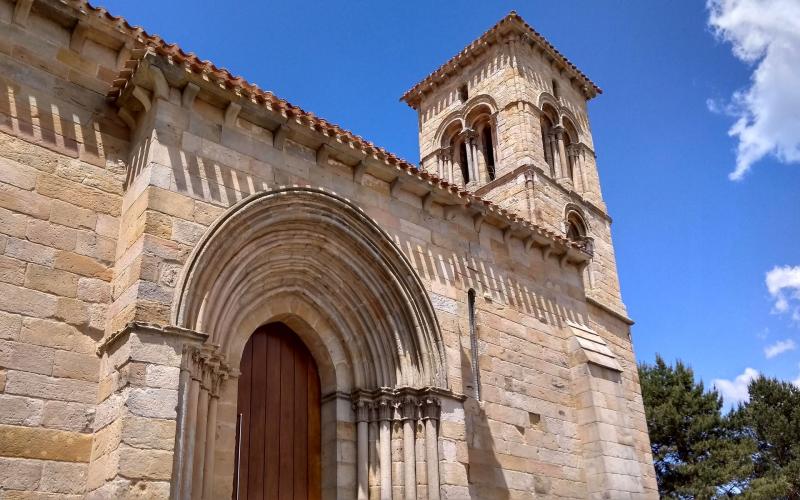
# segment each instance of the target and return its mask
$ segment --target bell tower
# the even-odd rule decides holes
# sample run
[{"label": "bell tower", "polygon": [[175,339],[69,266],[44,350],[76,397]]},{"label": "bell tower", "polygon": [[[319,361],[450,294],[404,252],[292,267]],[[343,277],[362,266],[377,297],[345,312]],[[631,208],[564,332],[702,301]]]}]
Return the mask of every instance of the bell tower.
[{"label": "bell tower", "polygon": [[621,314],[626,313],[620,295],[610,229],[610,220],[602,196],[587,109],[588,101],[600,94],[602,90],[513,10],[480,37],[405,93],[401,99],[418,112],[421,168],[538,224],[579,242],[595,254],[585,274],[587,297]]}]

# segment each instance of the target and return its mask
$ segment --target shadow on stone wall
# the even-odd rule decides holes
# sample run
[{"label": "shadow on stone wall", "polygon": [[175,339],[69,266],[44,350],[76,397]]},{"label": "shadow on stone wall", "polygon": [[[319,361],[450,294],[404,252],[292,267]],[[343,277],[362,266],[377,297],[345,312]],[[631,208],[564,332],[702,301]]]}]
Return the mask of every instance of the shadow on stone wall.
[{"label": "shadow on stone wall", "polygon": [[[472,394],[464,401],[465,423],[465,434],[468,454],[467,473],[470,497],[474,499],[482,499],[505,500],[510,498],[510,493],[504,477],[502,467],[495,454],[495,442],[489,424],[488,417],[478,401],[474,397],[474,388]],[[461,350],[461,365],[462,379],[466,385],[467,381],[472,381],[474,376],[470,358],[462,345]]]}]

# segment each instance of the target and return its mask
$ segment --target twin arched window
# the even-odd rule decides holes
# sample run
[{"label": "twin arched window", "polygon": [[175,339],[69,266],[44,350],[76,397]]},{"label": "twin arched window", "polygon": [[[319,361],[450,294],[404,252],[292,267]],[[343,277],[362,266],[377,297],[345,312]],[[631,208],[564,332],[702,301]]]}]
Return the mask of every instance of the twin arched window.
[{"label": "twin arched window", "polygon": [[477,182],[483,184],[493,181],[496,177],[496,160],[497,156],[495,127],[491,108],[485,103],[476,104],[462,119],[455,120],[448,126],[443,135],[442,148],[445,153],[440,161],[439,167],[442,176],[449,181],[466,186],[471,182]]},{"label": "twin arched window", "polygon": [[567,116],[561,116],[552,104],[546,103],[542,105],[540,117],[540,127],[543,153],[545,162],[549,168],[551,177],[556,178],[566,178],[575,182],[578,168],[577,161],[577,147],[579,139],[577,129]]}]

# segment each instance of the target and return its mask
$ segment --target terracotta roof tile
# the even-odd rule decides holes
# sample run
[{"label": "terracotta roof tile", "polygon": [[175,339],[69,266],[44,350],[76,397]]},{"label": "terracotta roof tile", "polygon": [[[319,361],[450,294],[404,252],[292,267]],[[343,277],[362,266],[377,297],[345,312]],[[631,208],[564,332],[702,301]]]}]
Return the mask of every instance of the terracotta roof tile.
[{"label": "terracotta roof tile", "polygon": [[[456,185],[449,183],[432,173],[422,171],[415,165],[347,130],[314,115],[276,96],[271,92],[263,90],[256,85],[230,73],[227,69],[218,67],[209,61],[201,59],[193,53],[184,51],[176,44],[168,44],[160,36],[148,34],[142,27],[131,26],[124,18],[112,15],[101,7],[94,7],[85,0],[64,0],[79,11],[93,14],[109,23],[138,42],[141,46],[132,51],[132,57],[120,74],[121,78],[115,80],[108,98],[115,99],[127,83],[142,59],[150,52],[169,58],[174,63],[180,64],[198,74],[212,75],[217,78],[217,83],[228,89],[233,89],[244,97],[254,100],[274,111],[278,111],[290,118],[294,118],[344,143],[350,143],[367,155],[374,156],[388,164],[412,173],[421,180],[429,182],[443,191],[467,199],[467,203],[482,203],[489,211],[506,218],[510,222],[523,221],[529,229],[568,247],[581,249],[577,243],[522,218]],[[500,23],[517,14],[513,12]]]}]

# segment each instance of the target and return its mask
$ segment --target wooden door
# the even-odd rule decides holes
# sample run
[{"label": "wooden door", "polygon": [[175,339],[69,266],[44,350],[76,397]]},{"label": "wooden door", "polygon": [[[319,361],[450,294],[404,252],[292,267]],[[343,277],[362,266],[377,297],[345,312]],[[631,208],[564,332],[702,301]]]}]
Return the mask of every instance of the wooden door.
[{"label": "wooden door", "polygon": [[320,495],[320,389],[317,367],[307,348],[292,330],[282,323],[273,323],[259,328],[251,337],[245,347],[240,366],[241,374],[238,384],[237,471],[235,478],[233,498],[241,500],[304,499],[318,499]]}]

